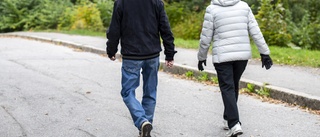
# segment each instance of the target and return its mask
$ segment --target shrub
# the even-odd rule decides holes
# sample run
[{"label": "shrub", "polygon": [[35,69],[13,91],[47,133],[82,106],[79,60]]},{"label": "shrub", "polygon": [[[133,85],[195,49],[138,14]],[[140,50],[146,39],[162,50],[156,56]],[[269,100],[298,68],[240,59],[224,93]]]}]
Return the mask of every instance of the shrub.
[{"label": "shrub", "polygon": [[22,1],[16,0],[1,0],[0,3],[0,31],[3,32],[7,32],[17,30],[23,30],[24,26],[28,20],[27,21],[28,17],[27,16],[29,13],[30,12],[35,9],[39,2],[40,1],[34,2],[35,1],[21,0]]},{"label": "shrub", "polygon": [[288,14],[287,21],[289,25],[288,24],[289,32],[292,36],[292,42],[296,45],[302,48],[307,49],[315,49],[319,50],[320,48],[320,42],[317,40],[320,39],[320,26],[318,22],[320,21],[317,20],[314,22],[311,21],[311,17],[308,11],[306,10],[305,9],[305,13],[302,17],[301,21],[298,23],[294,23],[292,20],[292,18],[290,10],[287,10]]},{"label": "shrub", "polygon": [[59,19],[60,23],[59,24],[58,29],[66,29],[70,30],[81,29],[86,29],[90,30],[99,31],[103,30],[103,25],[100,16],[100,12],[97,7],[97,5],[93,3],[86,0],[83,0],[73,7],[68,8],[64,13],[62,17]]},{"label": "shrub", "polygon": [[200,13],[192,13],[188,16],[184,18],[187,18],[181,22],[173,27],[173,29],[172,29],[175,36],[180,38],[187,39],[200,39],[200,35],[202,27],[204,12]]},{"label": "shrub", "polygon": [[204,11],[200,12],[201,13],[195,12],[191,12],[183,3],[179,3],[173,2],[174,3],[166,4],[166,10],[174,36],[179,38],[186,39],[199,39],[201,31],[203,19]]},{"label": "shrub", "polygon": [[186,16],[187,16],[189,12],[182,3],[181,3],[173,2],[175,3],[171,3],[169,4],[165,3],[165,9],[171,26],[173,27],[185,20],[187,20]]},{"label": "shrub", "polygon": [[291,36],[287,31],[287,25],[285,21],[285,19],[283,15],[285,10],[280,3],[280,2],[275,4],[274,6],[271,4],[272,0],[261,0],[261,6],[256,17],[257,20],[259,24],[261,30],[266,40],[266,41],[269,45],[282,46],[288,46],[288,45],[291,40]]},{"label": "shrub", "polygon": [[318,18],[319,20],[313,23],[312,23],[310,28],[312,28],[314,29],[311,29],[311,33],[310,36],[313,42],[312,46],[311,44],[311,49],[320,50],[320,17]]},{"label": "shrub", "polygon": [[100,11],[100,17],[102,21],[104,27],[107,28],[110,24],[112,16],[113,8],[113,1],[111,0],[97,0],[96,2],[98,10]]},{"label": "shrub", "polygon": [[72,5],[69,1],[61,0],[42,0],[41,6],[39,8],[36,12],[30,15],[31,16],[35,17],[34,18],[33,22],[30,23],[30,28],[41,29],[56,29],[59,23],[59,20],[58,20],[61,16],[66,8],[71,7]]},{"label": "shrub", "polygon": [[63,13],[65,8],[71,4],[69,1],[59,0],[1,0],[0,3],[0,32],[20,31],[25,30],[36,28],[37,29],[48,29],[48,28],[52,29],[56,28],[57,24],[58,24],[57,19]]}]

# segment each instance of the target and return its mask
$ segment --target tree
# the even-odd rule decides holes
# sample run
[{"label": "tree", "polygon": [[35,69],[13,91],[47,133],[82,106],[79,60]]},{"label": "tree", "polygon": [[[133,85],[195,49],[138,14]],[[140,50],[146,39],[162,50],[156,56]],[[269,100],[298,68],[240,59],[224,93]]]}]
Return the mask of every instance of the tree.
[{"label": "tree", "polygon": [[262,32],[266,40],[269,45],[283,46],[287,46],[291,40],[291,36],[287,31],[287,25],[285,21],[285,10],[282,5],[281,0],[277,0],[279,1],[274,5],[270,2],[273,0],[261,0],[261,6],[256,17]]},{"label": "tree", "polygon": [[57,19],[71,3],[67,1],[63,0],[0,0],[0,32],[20,31],[25,30],[36,28],[41,29],[55,29],[58,23]]}]

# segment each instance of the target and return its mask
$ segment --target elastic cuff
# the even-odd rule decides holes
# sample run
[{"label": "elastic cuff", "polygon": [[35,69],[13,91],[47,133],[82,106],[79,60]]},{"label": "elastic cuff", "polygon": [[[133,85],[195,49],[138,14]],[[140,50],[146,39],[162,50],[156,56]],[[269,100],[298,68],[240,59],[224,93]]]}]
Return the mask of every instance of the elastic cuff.
[{"label": "elastic cuff", "polygon": [[172,61],[173,59],[173,57],[170,57],[166,56],[165,60],[168,61]]},{"label": "elastic cuff", "polygon": [[174,54],[178,53],[176,52],[178,51],[174,51],[173,54],[168,54],[170,55],[166,54],[165,60],[170,61],[174,60]]},{"label": "elastic cuff", "polygon": [[107,54],[109,58],[111,58],[115,56],[115,54]]}]

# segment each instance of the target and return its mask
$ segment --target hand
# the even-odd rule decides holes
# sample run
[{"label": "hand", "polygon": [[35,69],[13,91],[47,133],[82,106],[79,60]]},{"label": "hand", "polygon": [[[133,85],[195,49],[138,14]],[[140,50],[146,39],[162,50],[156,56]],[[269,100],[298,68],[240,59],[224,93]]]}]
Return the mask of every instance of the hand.
[{"label": "hand", "polygon": [[172,68],[174,63],[174,61],[173,60],[167,61],[169,60],[165,60],[165,64],[168,68]]},{"label": "hand", "polygon": [[265,65],[266,70],[270,69],[273,64],[273,62],[269,55],[260,54],[262,63],[262,69]]},{"label": "hand", "polygon": [[115,56],[114,56],[110,58],[110,60],[115,61],[116,60]]},{"label": "hand", "polygon": [[204,69],[202,64],[204,64],[206,67],[206,60],[202,60],[204,61],[199,61],[198,64],[198,70],[203,71]]},{"label": "hand", "polygon": [[112,56],[108,54],[109,59],[113,61],[115,61],[115,59],[116,59],[114,55]]}]

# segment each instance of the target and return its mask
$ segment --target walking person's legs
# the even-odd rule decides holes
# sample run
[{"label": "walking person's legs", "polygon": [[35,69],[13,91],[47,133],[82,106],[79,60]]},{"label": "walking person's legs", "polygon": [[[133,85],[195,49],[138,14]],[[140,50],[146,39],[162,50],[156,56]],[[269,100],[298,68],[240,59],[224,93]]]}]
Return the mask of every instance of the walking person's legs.
[{"label": "walking person's legs", "polygon": [[217,72],[218,79],[224,105],[224,111],[223,118],[228,121],[228,123],[229,129],[239,122],[239,118],[238,111],[236,96],[235,91],[235,87],[233,77],[233,62],[225,62],[223,63],[215,63],[214,65]]},{"label": "walking person's legs", "polygon": [[223,101],[225,107],[224,114],[223,116],[226,121],[227,119],[228,127],[229,131],[227,132],[227,136],[239,135],[243,133],[240,124],[238,108],[237,103],[239,92],[239,82],[242,75],[245,69],[247,64],[247,60],[245,61],[237,61],[221,63],[215,63],[214,65],[216,69],[218,77],[220,90],[221,90]]},{"label": "walking person's legs", "polygon": [[142,68],[143,82],[143,88],[142,107],[143,107],[145,111],[146,117],[148,120],[148,121],[152,123],[153,121],[154,114],[156,103],[157,87],[158,83],[158,79],[159,61],[159,57],[151,59],[147,60],[146,60]]},{"label": "walking person's legs", "polygon": [[140,130],[142,122],[147,121],[146,115],[145,117],[145,112],[141,104],[136,98],[135,89],[139,86],[140,82],[140,74],[143,63],[143,61],[137,60],[128,60],[124,59],[122,63],[122,78],[121,82],[122,86],[121,95],[123,99],[124,102],[129,110],[134,123],[136,127]]},{"label": "walking person's legs", "polygon": [[[122,66],[122,87],[121,94],[126,105],[129,110],[134,123],[137,128],[141,131],[140,134],[141,137],[151,137],[150,132],[152,129],[152,125],[156,102],[156,95],[158,80],[159,57],[151,59],[145,60],[128,60],[124,59]],[[136,99],[135,90],[139,85],[140,81],[140,71],[143,76],[143,95],[141,103]],[[142,68],[142,73],[141,71]]]},{"label": "walking person's legs", "polygon": [[159,59],[159,57],[158,56],[157,58],[149,59],[144,61],[144,63],[142,67],[143,83],[143,95],[141,104],[145,112],[145,116],[147,119],[147,121],[142,122],[141,131],[140,137],[151,137],[152,124],[153,120],[156,103],[157,88],[158,80]]},{"label": "walking person's legs", "polygon": [[234,68],[233,67],[234,80],[235,90],[236,96],[236,100],[238,100],[239,90],[239,83],[242,75],[245,70],[245,69],[247,65],[248,60],[243,60],[245,61],[235,61],[233,66]]},{"label": "walking person's legs", "polygon": [[225,134],[229,137],[242,134],[243,133],[240,124],[238,109],[237,102],[237,98],[238,94],[234,82],[235,84],[234,77],[234,69],[233,71],[234,66],[234,62],[226,62],[222,63],[215,63],[214,65],[217,72],[218,77],[219,85],[221,92],[224,105],[224,112],[223,117],[226,121],[227,120],[229,131]]}]

